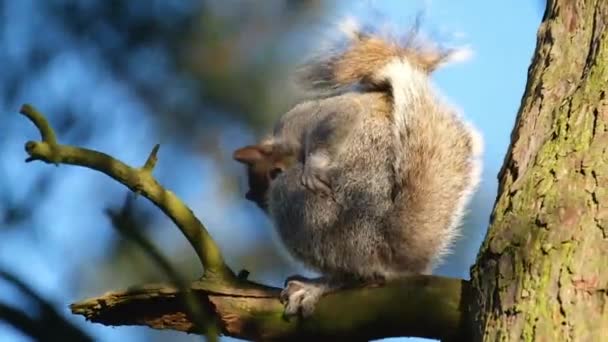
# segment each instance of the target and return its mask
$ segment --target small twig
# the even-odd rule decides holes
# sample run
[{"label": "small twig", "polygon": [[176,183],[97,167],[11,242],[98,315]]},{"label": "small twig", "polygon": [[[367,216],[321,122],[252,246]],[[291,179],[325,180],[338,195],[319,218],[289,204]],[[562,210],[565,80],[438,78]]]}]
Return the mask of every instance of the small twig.
[{"label": "small twig", "polygon": [[48,122],[43,115],[39,112],[32,106],[28,104],[24,104],[20,109],[20,113],[25,116],[39,129],[41,136],[42,141],[52,145],[57,145],[57,140],[54,131]]},{"label": "small twig", "polygon": [[152,172],[155,166],[158,159],[157,154],[159,150],[160,145],[156,144],[152,150],[142,169],[148,172]]}]

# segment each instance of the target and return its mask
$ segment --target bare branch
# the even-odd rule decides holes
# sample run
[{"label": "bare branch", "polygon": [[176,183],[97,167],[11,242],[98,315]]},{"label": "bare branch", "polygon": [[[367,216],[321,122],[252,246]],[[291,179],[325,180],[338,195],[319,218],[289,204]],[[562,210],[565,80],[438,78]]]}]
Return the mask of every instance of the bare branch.
[{"label": "bare branch", "polygon": [[[191,285],[192,291],[219,317],[222,332],[229,336],[251,340],[336,340],[364,340],[398,336],[413,336],[430,338],[459,340],[464,317],[462,305],[469,287],[466,281],[433,276],[412,276],[377,287],[366,287],[344,290],[327,295],[321,299],[313,316],[304,320],[283,318],[283,306],[278,299],[279,289],[266,287],[239,290],[234,288],[209,287],[206,282],[196,282]],[[135,288],[122,292],[113,292],[73,304],[71,308],[73,313],[85,316],[88,320],[108,325],[143,325],[158,329],[167,329],[199,333],[177,302],[179,291],[173,288],[161,285],[150,285],[140,288]]]},{"label": "bare branch", "polygon": [[96,151],[72,146],[58,144],[53,129],[41,113],[37,111],[30,105],[24,105],[20,112],[32,121],[40,131],[43,141],[30,141],[26,143],[26,150],[29,155],[28,161],[39,160],[49,163],[78,165],[102,172],[126,186],[133,191],[142,195],[147,198],[166,214],[177,226],[192,246],[204,268],[204,277],[211,280],[229,282],[237,278],[225,263],[219,249],[201,222],[195,217],[190,209],[174,194],[161,186],[152,175],[151,171],[155,163],[158,144],[154,148],[143,168],[139,169],[133,168],[106,154]]}]

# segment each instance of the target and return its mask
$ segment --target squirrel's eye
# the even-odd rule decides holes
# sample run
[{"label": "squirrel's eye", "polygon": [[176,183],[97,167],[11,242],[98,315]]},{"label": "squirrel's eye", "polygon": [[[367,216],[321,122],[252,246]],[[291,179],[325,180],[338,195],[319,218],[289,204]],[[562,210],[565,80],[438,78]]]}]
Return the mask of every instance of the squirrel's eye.
[{"label": "squirrel's eye", "polygon": [[274,180],[283,170],[280,168],[274,168],[270,170],[268,175],[271,180]]}]

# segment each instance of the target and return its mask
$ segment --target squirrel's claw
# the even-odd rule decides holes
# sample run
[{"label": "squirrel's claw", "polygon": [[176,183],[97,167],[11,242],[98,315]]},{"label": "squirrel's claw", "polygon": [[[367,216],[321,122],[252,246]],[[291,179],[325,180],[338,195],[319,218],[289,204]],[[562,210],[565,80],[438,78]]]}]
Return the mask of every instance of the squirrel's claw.
[{"label": "squirrel's claw", "polygon": [[305,165],[301,180],[304,187],[315,193],[327,195],[331,195],[331,189],[329,177],[326,171],[322,169],[313,167],[308,165]]},{"label": "squirrel's claw", "polygon": [[314,311],[317,302],[327,290],[327,286],[324,284],[316,282],[309,282],[301,280],[288,280],[285,288],[281,293],[279,298],[285,307],[284,316],[289,317],[300,315],[303,317],[308,317],[312,315]]}]

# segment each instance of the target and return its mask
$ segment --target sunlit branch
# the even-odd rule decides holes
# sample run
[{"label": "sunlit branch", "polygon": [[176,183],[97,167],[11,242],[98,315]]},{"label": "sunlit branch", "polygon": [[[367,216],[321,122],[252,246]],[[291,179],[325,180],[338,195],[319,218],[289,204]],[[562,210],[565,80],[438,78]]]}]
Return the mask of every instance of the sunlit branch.
[{"label": "sunlit branch", "polygon": [[106,154],[96,151],[72,146],[59,144],[52,128],[43,115],[29,105],[24,105],[19,112],[33,122],[40,132],[42,137],[42,141],[28,141],[25,146],[26,151],[29,155],[28,161],[40,160],[49,163],[78,165],[102,172],[126,186],[133,191],[147,198],[166,214],[182,232],[195,251],[205,270],[204,278],[220,281],[231,281],[235,278],[234,274],[226,265],[219,249],[201,222],[196,218],[192,212],[176,195],[162,187],[152,175],[152,170],[155,164],[158,145],[156,145],[142,168],[133,168]]},{"label": "sunlit branch", "polygon": [[[320,300],[313,315],[304,320],[283,318],[283,307],[278,298],[278,288],[258,288],[254,290],[215,287],[211,290],[204,281],[192,284],[191,289],[197,296],[210,302],[219,318],[222,332],[229,336],[250,340],[317,341],[366,341],[372,339],[400,336],[410,336],[440,339],[444,341],[464,341],[463,328],[469,284],[463,280],[432,276],[412,276],[375,287],[360,287],[331,293]],[[71,305],[72,313],[82,315],[91,321],[113,326],[128,325],[143,325],[158,329],[168,329],[187,332],[197,332],[193,324],[175,302],[179,293],[176,289],[161,285],[149,285],[120,292],[112,292]]]}]

